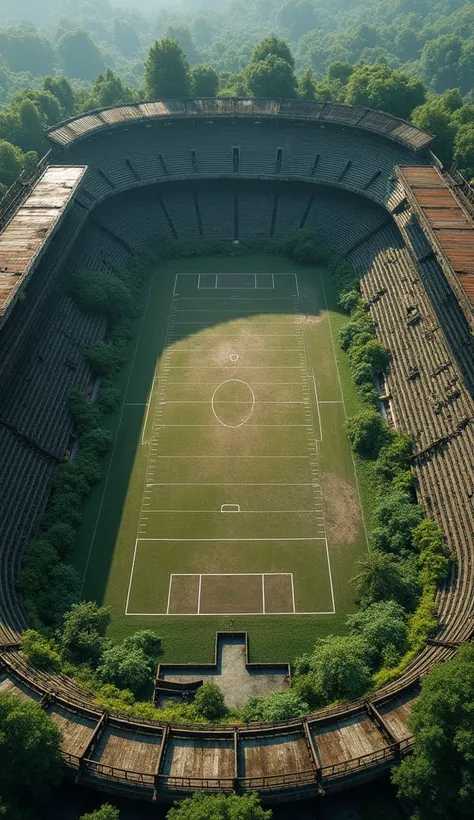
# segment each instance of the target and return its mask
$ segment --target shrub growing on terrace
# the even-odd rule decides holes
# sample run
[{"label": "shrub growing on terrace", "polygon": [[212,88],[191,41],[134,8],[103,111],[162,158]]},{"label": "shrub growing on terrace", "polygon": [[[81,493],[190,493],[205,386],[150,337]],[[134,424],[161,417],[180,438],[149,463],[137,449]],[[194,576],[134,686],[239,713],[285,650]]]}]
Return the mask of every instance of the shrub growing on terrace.
[{"label": "shrub growing on terrace", "polygon": [[309,707],[307,703],[295,692],[290,690],[286,692],[275,692],[267,696],[259,698],[258,697],[249,699],[242,709],[241,712],[242,719],[246,722],[258,721],[273,722],[288,720],[293,718],[302,717],[308,713]]},{"label": "shrub growing on terrace", "polygon": [[407,637],[408,629],[408,621],[406,613],[402,605],[392,600],[384,600],[372,604],[356,613],[348,616],[347,625],[351,634],[360,637],[365,641],[367,649],[367,658],[372,670],[378,669],[385,661],[386,653],[390,652],[390,662],[394,663],[408,647]]},{"label": "shrub growing on terrace", "polygon": [[203,717],[210,720],[216,720],[225,716],[228,710],[225,703],[223,694],[217,685],[212,683],[204,683],[198,690],[194,700],[194,704],[199,714]]},{"label": "shrub growing on terrace", "polygon": [[53,640],[46,638],[34,630],[30,629],[22,632],[21,643],[21,647],[28,660],[39,668],[46,669],[50,671],[59,671],[61,668],[61,659],[57,645]]},{"label": "shrub growing on terrace", "polygon": [[349,418],[346,424],[346,429],[351,446],[356,453],[363,457],[370,458],[375,458],[378,454],[382,446],[391,438],[391,434],[381,415],[377,411],[370,409],[364,410]]},{"label": "shrub growing on terrace", "polygon": [[130,291],[121,279],[113,274],[96,271],[85,271],[75,275],[72,279],[70,287],[70,293],[83,311],[95,314],[101,314],[113,322],[134,314],[134,309]]},{"label": "shrub growing on terrace", "polygon": [[413,607],[416,601],[416,587],[410,575],[405,573],[406,566],[401,562],[391,555],[373,550],[364,559],[358,562],[359,573],[352,579],[361,604],[364,608],[376,602],[387,601],[394,601],[409,609]]},{"label": "shrub growing on terrace", "polygon": [[65,614],[60,637],[61,648],[66,658],[79,662],[98,662],[104,647],[104,638],[106,630],[110,622],[110,609],[106,607],[100,607],[94,602],[79,602],[72,606],[69,611]]}]

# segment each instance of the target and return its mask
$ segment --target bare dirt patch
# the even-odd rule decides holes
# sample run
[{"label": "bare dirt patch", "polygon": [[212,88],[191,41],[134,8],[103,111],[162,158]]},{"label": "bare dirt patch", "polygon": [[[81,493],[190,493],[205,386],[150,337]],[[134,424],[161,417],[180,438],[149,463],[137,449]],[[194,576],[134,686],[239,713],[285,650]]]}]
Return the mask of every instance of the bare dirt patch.
[{"label": "bare dirt patch", "polygon": [[361,518],[361,512],[358,498],[355,488],[339,477],[332,474],[324,474],[323,488],[325,504],[325,515],[328,539],[331,546],[337,546],[353,543],[358,537]]},{"label": "bare dirt patch", "polygon": [[202,576],[201,583],[201,604],[200,609],[201,613],[214,614],[262,613],[262,580],[260,575],[217,575],[215,576]]},{"label": "bare dirt patch", "polygon": [[316,325],[320,323],[324,320],[324,316],[322,314],[312,315],[305,314],[301,314],[298,318],[298,323],[305,325]]},{"label": "bare dirt patch", "polygon": [[169,605],[169,614],[197,614],[198,608],[199,575],[173,575],[171,586]]},{"label": "bare dirt patch", "polygon": [[264,575],[265,595],[265,611],[268,613],[293,613],[293,604],[292,595],[291,576],[287,574],[282,575]]}]

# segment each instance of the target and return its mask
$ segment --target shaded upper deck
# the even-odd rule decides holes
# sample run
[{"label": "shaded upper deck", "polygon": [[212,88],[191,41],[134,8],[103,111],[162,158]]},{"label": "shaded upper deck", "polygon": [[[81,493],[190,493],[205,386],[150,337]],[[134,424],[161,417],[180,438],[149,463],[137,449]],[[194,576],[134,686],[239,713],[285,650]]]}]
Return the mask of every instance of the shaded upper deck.
[{"label": "shaded upper deck", "polygon": [[0,325],[11,308],[33,269],[36,262],[48,243],[72,199],[86,171],[86,166],[49,166],[41,176],[0,235]]},{"label": "shaded upper deck", "polygon": [[433,137],[407,122],[392,115],[360,106],[354,106],[325,102],[294,100],[277,100],[253,98],[206,98],[202,99],[168,100],[154,101],[117,106],[91,112],[57,125],[48,132],[49,139],[57,145],[65,147],[82,138],[114,126],[126,126],[134,122],[167,119],[208,117],[217,118],[228,117],[279,118],[307,120],[361,129],[386,137],[404,145],[416,152],[424,150],[431,144]]}]

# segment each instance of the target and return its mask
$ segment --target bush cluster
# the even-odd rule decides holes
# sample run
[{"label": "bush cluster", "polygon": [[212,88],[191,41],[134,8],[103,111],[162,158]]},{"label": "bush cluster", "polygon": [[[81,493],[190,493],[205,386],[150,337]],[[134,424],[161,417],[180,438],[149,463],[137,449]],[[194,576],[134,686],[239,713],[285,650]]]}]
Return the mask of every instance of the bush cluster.
[{"label": "bush cluster", "polygon": [[37,666],[52,671],[66,671],[79,676],[98,696],[114,694],[120,688],[128,690],[134,703],[134,696],[142,691],[152,679],[156,658],[161,650],[161,640],[151,630],[140,630],[119,643],[107,639],[105,633],[110,621],[110,610],[105,607],[99,607],[95,602],[83,602],[73,604],[64,615],[60,626],[51,638],[31,629],[22,634],[22,649],[29,660]]}]

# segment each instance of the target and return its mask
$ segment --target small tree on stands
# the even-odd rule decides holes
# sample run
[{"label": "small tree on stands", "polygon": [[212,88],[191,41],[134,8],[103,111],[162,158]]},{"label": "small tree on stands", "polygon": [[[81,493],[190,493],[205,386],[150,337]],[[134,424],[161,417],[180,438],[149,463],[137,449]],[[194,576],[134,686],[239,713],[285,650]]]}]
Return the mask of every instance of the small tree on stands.
[{"label": "small tree on stands", "polygon": [[264,810],[260,805],[258,797],[255,793],[246,794],[241,796],[234,794],[227,796],[223,794],[210,795],[202,793],[197,793],[191,798],[187,798],[169,811],[167,815],[167,820],[271,820],[272,814],[271,810]]},{"label": "small tree on stands", "polygon": [[194,97],[214,97],[217,95],[219,80],[217,72],[210,66],[198,64],[192,67],[190,74],[191,92]]},{"label": "small tree on stands", "polygon": [[432,820],[448,818],[472,818],[474,791],[474,735],[473,726],[474,704],[474,646],[466,646],[461,648],[453,659],[435,667],[421,682],[421,694],[413,707],[410,722],[415,738],[414,752],[393,772],[392,777],[401,798],[415,802],[420,820]]},{"label": "small tree on stands", "polygon": [[62,775],[63,764],[60,752],[61,734],[59,730],[39,704],[32,702],[24,702],[13,696],[5,693],[0,693],[0,795],[7,808],[7,817],[16,818],[30,816],[31,809],[45,804],[50,800],[51,789],[59,783]]},{"label": "small tree on stands", "polygon": [[154,43],[150,48],[147,60],[145,64],[145,87],[147,96],[151,99],[174,98],[181,98],[189,96],[190,89],[189,72],[189,64],[181,47],[175,39],[163,38]]},{"label": "small tree on stands", "polygon": [[120,815],[119,810],[115,808],[110,804],[103,804],[100,808],[90,813],[81,816],[80,820],[119,820]]},{"label": "small tree on stands", "polygon": [[390,437],[390,432],[380,413],[375,410],[364,410],[349,418],[346,424],[346,428],[348,436],[352,449],[358,454],[364,457],[372,458],[376,458],[382,446],[387,442]]},{"label": "small tree on stands", "polygon": [[199,713],[208,720],[216,720],[222,717],[226,714],[227,710],[222,692],[216,684],[208,683],[200,687],[196,694],[194,703]]}]

